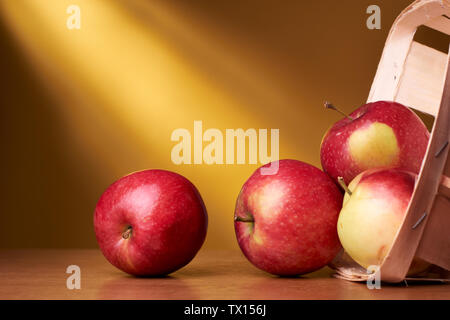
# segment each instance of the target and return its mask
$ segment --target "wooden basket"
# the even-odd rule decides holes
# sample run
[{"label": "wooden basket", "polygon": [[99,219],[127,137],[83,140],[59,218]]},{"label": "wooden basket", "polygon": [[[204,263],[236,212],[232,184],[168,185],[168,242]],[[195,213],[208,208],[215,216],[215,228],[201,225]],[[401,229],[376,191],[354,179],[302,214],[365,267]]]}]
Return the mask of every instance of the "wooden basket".
[{"label": "wooden basket", "polygon": [[[379,275],[382,281],[397,283],[404,280],[449,281],[450,277],[450,147],[450,70],[449,55],[443,53],[413,40],[417,28],[422,25],[450,35],[450,0],[417,0],[404,10],[398,17],[391,28],[371,89],[368,102],[383,100],[396,101],[417,110],[434,116],[435,120],[429,144],[405,218],[396,236],[394,243],[379,269]],[[372,277],[364,268],[360,267],[343,252],[331,263],[336,272],[335,277],[353,281],[364,281]],[[433,264],[432,268],[425,276],[418,278],[407,278],[406,276],[414,256]]]}]

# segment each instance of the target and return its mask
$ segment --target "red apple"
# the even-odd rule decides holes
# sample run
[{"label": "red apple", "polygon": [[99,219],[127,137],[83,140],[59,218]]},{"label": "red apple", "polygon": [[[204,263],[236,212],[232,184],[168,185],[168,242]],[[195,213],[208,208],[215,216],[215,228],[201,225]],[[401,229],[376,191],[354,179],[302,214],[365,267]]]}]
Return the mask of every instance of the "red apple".
[{"label": "red apple", "polygon": [[161,170],[146,170],[129,174],[115,182],[103,193],[96,207],[94,217],[94,226],[97,240],[103,254],[110,263],[127,273],[142,276],[151,276],[168,274],[184,266],[192,260],[204,242],[207,230],[207,213],[200,194],[192,183],[182,176],[172,172]]},{"label": "red apple", "polygon": [[349,183],[360,173],[368,169],[383,167],[399,167],[414,173],[418,173],[427,148],[429,137],[429,132],[418,116],[408,108],[398,103],[383,101],[379,101],[361,106],[347,117],[334,124],[327,132],[322,140],[320,153],[323,170],[336,180],[340,176],[344,178],[345,183]]},{"label": "red apple", "polygon": [[[339,216],[338,225],[338,232],[343,248],[352,259],[365,268],[371,265],[380,266],[391,247],[395,237],[404,219],[414,188],[416,175],[400,169],[390,168],[392,169],[372,169],[359,174],[350,184],[344,199],[344,204]],[[413,262],[410,274],[422,271],[430,265],[416,258]]]},{"label": "red apple", "polygon": [[[339,189],[327,175],[317,168],[305,163],[294,160],[279,160],[279,171],[273,175],[263,175],[260,168],[248,179],[242,188],[238,197],[235,210],[235,231],[239,245],[245,256],[257,267],[270,273],[278,275],[298,275],[314,271],[328,264],[341,249],[336,228],[338,215],[341,208],[343,196]],[[261,168],[272,166],[267,164]]]}]

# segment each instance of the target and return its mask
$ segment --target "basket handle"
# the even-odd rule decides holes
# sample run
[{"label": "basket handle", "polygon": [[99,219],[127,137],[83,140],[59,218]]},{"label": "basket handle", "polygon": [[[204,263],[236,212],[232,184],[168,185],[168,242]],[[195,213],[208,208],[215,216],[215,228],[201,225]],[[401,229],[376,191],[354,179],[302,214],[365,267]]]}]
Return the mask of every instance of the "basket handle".
[{"label": "basket handle", "polygon": [[450,0],[417,0],[408,7],[398,16],[393,25],[388,36],[382,56],[368,98],[368,102],[373,102],[382,100],[395,101],[398,92],[406,61],[412,45],[414,36],[418,27],[424,25],[450,35]]},{"label": "basket handle", "polygon": [[450,234],[447,229],[450,223],[449,207],[450,185],[450,180],[449,176],[450,171],[450,61],[450,55],[447,60],[446,75],[442,99],[434,124],[429,144],[422,165],[414,191],[403,222],[395,238],[394,243],[382,264],[380,271],[382,280],[390,282],[400,282],[405,278],[411,263],[415,256],[450,271]]}]

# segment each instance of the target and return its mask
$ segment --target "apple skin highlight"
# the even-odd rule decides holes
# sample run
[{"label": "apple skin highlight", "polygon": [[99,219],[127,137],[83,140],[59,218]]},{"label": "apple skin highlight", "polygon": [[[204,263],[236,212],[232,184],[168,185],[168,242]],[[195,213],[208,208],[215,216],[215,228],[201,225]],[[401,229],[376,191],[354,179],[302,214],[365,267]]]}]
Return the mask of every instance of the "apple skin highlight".
[{"label": "apple skin highlight", "polygon": [[140,276],[156,276],[165,275],[175,271],[189,263],[201,247],[206,237],[208,218],[204,203],[199,193],[193,184],[181,175],[166,170],[145,170],[128,175],[113,183],[102,195],[97,204],[94,215],[94,225],[96,237],[101,250],[108,261],[121,270],[130,274]]},{"label": "apple skin highlight", "polygon": [[414,173],[418,174],[427,148],[430,135],[426,127],[418,116],[408,108],[396,102],[379,101],[364,105],[357,109],[347,117],[337,122],[327,131],[322,140],[320,154],[322,167],[326,173],[335,180],[341,176],[348,185],[358,174],[368,169],[384,167],[398,167]]},{"label": "apple skin highlight", "polygon": [[280,160],[278,173],[274,175],[261,175],[261,167],[249,178],[242,188],[237,200],[235,211],[235,231],[240,248],[249,261],[262,270],[276,275],[289,276],[299,275],[317,270],[328,264],[335,256],[341,248],[336,229],[338,215],[342,205],[343,195],[333,181],[324,173],[315,167],[297,160]]}]

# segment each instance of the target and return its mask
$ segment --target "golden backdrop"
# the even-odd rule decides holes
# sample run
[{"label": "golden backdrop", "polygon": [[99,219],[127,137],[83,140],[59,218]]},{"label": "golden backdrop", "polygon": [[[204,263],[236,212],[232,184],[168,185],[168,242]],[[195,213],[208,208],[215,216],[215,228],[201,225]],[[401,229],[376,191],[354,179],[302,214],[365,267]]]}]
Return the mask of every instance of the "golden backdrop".
[{"label": "golden backdrop", "polygon": [[[217,128],[224,133],[227,128],[276,128],[280,130],[280,158],[294,158],[319,166],[319,147],[323,132],[341,116],[323,108],[323,100],[330,100],[348,112],[365,102],[390,26],[395,18],[411,0],[369,1],[260,1],[69,0],[0,0],[1,154],[2,177],[0,207],[0,247],[96,247],[92,219],[96,201],[108,185],[127,173],[148,168],[162,168],[183,174],[197,186],[205,201],[209,215],[208,235],[204,248],[237,248],[233,226],[234,202],[242,185],[259,165],[175,165],[171,160],[171,150],[176,143],[170,140],[171,134],[177,127],[193,131],[194,120],[202,120],[204,129]],[[373,1],[381,7],[382,30],[368,30],[366,9]],[[67,7],[75,3],[81,10],[81,28],[70,30],[66,27]]]}]

